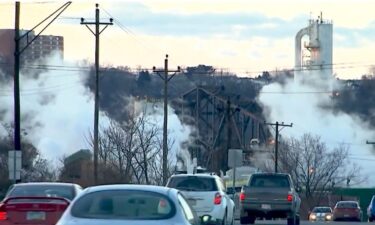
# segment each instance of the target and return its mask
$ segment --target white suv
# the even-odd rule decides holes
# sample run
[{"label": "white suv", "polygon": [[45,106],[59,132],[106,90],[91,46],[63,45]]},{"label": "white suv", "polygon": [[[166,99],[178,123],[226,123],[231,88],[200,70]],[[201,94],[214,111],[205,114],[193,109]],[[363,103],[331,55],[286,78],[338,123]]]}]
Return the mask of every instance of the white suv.
[{"label": "white suv", "polygon": [[212,222],[222,225],[230,225],[234,224],[234,214],[235,206],[233,201],[226,193],[226,189],[222,179],[218,175],[202,174],[180,174],[178,175],[174,175],[168,179],[167,187],[178,189],[184,194],[190,205],[195,211],[199,217],[206,215],[211,216]]}]

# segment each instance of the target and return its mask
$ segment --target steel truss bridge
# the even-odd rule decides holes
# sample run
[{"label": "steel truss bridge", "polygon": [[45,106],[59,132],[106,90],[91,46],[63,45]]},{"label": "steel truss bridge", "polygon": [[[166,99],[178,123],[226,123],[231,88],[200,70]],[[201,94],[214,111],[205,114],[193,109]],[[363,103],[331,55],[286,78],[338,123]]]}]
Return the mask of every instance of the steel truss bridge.
[{"label": "steel truss bridge", "polygon": [[239,148],[244,150],[244,165],[249,164],[249,160],[253,151],[254,144],[266,145],[271,135],[261,116],[256,114],[256,109],[251,104],[237,101],[236,97],[220,96],[220,93],[216,91],[211,91],[202,86],[198,86],[183,94],[181,97],[173,99],[171,103],[177,114],[184,124],[191,125],[196,128],[193,134],[194,144],[189,144],[189,150],[192,157],[196,157],[199,165],[203,166],[211,170],[219,172],[220,170],[225,171],[228,169],[227,163],[228,149]]}]

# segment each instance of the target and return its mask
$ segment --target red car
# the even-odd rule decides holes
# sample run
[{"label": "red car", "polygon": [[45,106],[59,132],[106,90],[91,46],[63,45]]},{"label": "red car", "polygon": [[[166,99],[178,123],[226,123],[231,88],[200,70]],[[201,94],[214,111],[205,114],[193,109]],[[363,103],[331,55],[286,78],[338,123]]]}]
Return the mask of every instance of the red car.
[{"label": "red car", "polygon": [[337,202],[335,208],[334,206],[333,215],[333,220],[336,221],[348,220],[351,221],[361,221],[362,216],[362,212],[359,205],[357,201],[340,201],[338,202]]},{"label": "red car", "polygon": [[34,224],[55,225],[63,213],[73,199],[82,189],[79,185],[68,183],[23,183],[21,184],[16,184],[11,187],[5,197],[0,203],[0,225],[23,225]]}]

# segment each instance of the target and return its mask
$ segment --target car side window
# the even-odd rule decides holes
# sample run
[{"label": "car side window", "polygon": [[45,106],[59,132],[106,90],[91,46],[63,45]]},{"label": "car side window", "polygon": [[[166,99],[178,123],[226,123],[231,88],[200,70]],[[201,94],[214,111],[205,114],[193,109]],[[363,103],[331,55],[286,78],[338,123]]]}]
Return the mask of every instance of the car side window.
[{"label": "car side window", "polygon": [[8,196],[10,192],[11,192],[15,185],[13,183],[8,189],[5,195],[6,196]]},{"label": "car side window", "polygon": [[196,219],[192,210],[187,202],[184,197],[180,194],[178,194],[178,198],[179,204],[180,204],[183,211],[185,217],[188,221],[190,224],[195,225],[196,223]]}]

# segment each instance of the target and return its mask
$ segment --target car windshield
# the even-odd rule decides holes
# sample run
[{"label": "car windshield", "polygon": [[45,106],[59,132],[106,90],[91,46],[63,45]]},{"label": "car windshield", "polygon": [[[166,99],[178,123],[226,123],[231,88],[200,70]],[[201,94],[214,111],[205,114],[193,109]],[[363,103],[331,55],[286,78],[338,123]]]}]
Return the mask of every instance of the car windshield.
[{"label": "car windshield", "polygon": [[218,189],[215,182],[215,179],[210,177],[187,176],[186,176],[183,176],[179,177],[172,177],[169,182],[167,186],[173,188],[184,191],[191,191],[206,192],[217,191]]},{"label": "car windshield", "polygon": [[341,202],[337,204],[336,208],[357,208],[358,206],[359,205],[355,202]]},{"label": "car windshield", "polygon": [[71,212],[73,216],[81,218],[107,219],[150,220],[168,219],[174,216],[176,212],[173,202],[166,196],[153,192],[130,190],[107,190],[86,194],[88,195],[83,196],[76,201],[72,207]]},{"label": "car windshield", "polygon": [[317,213],[327,213],[331,212],[331,209],[328,207],[316,207],[318,208],[314,208],[312,212]]},{"label": "car windshield", "polygon": [[72,200],[75,196],[74,188],[72,186],[68,185],[59,185],[37,184],[39,185],[32,184],[34,185],[22,185],[16,186],[10,190],[8,196],[6,197],[60,197]]},{"label": "car windshield", "polygon": [[271,175],[273,176],[265,175],[255,175],[251,177],[251,178],[249,186],[252,187],[268,188],[277,187],[282,187],[289,188],[290,186],[287,176],[277,176]]}]

